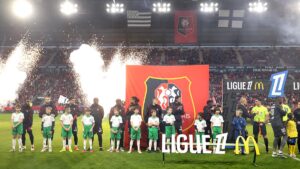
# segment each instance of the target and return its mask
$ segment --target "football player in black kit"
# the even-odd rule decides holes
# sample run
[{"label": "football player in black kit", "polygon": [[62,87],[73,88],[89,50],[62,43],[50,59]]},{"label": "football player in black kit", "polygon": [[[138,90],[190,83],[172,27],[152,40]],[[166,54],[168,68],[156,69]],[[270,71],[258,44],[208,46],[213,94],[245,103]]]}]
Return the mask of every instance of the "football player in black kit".
[{"label": "football player in black kit", "polygon": [[182,134],[182,117],[180,116],[184,115],[184,108],[182,103],[181,96],[176,96],[175,99],[174,103],[171,104],[173,105],[171,105],[173,109],[173,115],[174,115],[176,120],[174,124],[175,128],[177,134]]},{"label": "football player in black kit", "polygon": [[[282,106],[283,102],[283,100],[282,98],[278,98],[277,103],[271,107],[271,116],[270,121],[273,129],[274,137],[273,146],[273,150],[272,157],[278,157],[276,156],[283,157],[283,149],[287,141],[287,134],[285,126],[283,121],[283,117],[288,113],[284,111]],[[280,141],[280,146],[278,147],[278,143],[281,138],[283,138],[281,142]],[[277,151],[278,148],[278,152]]]},{"label": "football player in black kit", "polygon": [[298,142],[297,140],[298,147],[298,151],[300,155],[300,101],[298,101],[297,106],[298,107],[294,110],[293,114],[294,112],[294,117],[296,121],[297,128],[298,134]]},{"label": "football player in black kit", "polygon": [[[94,98],[93,103],[90,108],[91,110],[91,114],[94,118],[95,122],[95,125],[93,129],[93,133],[98,135],[99,151],[103,151],[102,140],[103,129],[102,128],[102,122],[104,115],[104,110],[102,106],[100,105],[99,104],[99,100],[98,98]],[[93,136],[93,140],[94,142],[94,138]]]},{"label": "football player in black kit", "polygon": [[23,127],[22,141],[23,149],[26,149],[26,131],[28,134],[30,139],[31,145],[31,151],[34,151],[34,138],[32,130],[33,118],[33,111],[32,109],[30,100],[27,100],[25,104],[22,106],[21,111],[24,114]]},{"label": "football player in black kit", "polygon": [[146,114],[144,116],[144,121],[147,122],[149,117],[151,116],[151,110],[156,110],[157,114],[157,116],[160,120],[161,122],[162,118],[162,109],[160,105],[158,104],[158,100],[157,98],[153,98],[152,102],[153,103],[149,105],[147,109]]},{"label": "football player in black kit", "polygon": [[76,99],[74,98],[70,98],[70,102],[69,103],[71,112],[70,113],[72,114],[73,118],[72,133],[74,138],[74,142],[75,146],[74,145],[74,150],[77,151],[79,150],[78,145],[78,136],[77,134],[78,132],[77,120],[79,115],[80,117],[80,113],[78,105],[76,103]]},{"label": "football player in black kit", "polygon": [[[213,102],[212,100],[208,100],[206,105],[203,109],[204,114],[203,112],[203,114],[205,122],[206,120],[207,127],[205,129],[205,134],[207,135],[211,135],[211,124],[210,120],[213,113],[214,105],[213,107]],[[209,141],[209,139],[206,140]]]}]

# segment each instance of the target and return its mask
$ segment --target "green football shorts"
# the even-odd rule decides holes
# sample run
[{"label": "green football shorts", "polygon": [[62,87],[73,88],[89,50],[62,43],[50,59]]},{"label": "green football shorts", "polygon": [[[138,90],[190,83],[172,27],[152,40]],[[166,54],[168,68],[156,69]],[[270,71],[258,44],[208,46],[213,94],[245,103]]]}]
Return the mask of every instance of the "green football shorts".
[{"label": "green football shorts", "polygon": [[213,134],[211,135],[213,135],[213,139],[217,139],[216,138],[217,135],[222,133],[222,128],[219,126],[213,126],[212,130]]},{"label": "green football shorts", "polygon": [[117,131],[117,133],[113,133],[112,130],[110,134],[111,134],[111,139],[113,140],[117,139],[115,140],[120,140],[121,138],[121,132],[118,127],[114,127],[110,128],[114,131]]},{"label": "green football shorts", "polygon": [[[71,129],[68,131],[66,131],[63,127],[62,129],[61,136],[64,138],[71,138],[72,136],[72,129]],[[69,125],[64,125],[65,128],[69,128],[71,126]]]},{"label": "green football shorts", "polygon": [[52,128],[52,126],[48,126],[50,127],[43,127],[43,138],[52,138],[52,132],[51,134]]},{"label": "green football shorts", "polygon": [[[12,129],[12,134],[13,136],[18,135],[22,135],[23,133],[23,124],[22,123]],[[16,123],[15,123],[13,124],[18,124]]]},{"label": "green football shorts", "polygon": [[84,125],[83,138],[85,139],[89,138],[92,139],[93,137],[93,130],[91,130],[93,126],[94,125]]},{"label": "green football shorts", "polygon": [[171,138],[171,136],[175,134],[175,127],[173,126],[165,126],[165,130],[166,138]]},{"label": "green football shorts", "polygon": [[130,131],[131,137],[130,135],[131,139],[132,140],[140,140],[141,136],[141,131],[140,127],[137,131],[132,128],[131,129],[131,133]]},{"label": "green football shorts", "polygon": [[151,140],[158,140],[158,128],[156,127],[149,127],[148,130],[148,139]]}]

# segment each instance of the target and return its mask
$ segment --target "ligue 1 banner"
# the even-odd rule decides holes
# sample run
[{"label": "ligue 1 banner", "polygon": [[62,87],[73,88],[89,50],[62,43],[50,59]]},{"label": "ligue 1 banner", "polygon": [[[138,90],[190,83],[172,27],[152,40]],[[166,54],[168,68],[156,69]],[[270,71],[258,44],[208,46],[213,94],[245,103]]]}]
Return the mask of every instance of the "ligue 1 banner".
[{"label": "ligue 1 banner", "polygon": [[286,93],[291,92],[300,92],[300,81],[294,80],[287,80],[288,72],[289,71],[284,71],[282,72],[276,73],[272,75],[271,75],[270,79],[264,79],[242,80],[229,81],[231,80],[225,81],[223,83],[223,91],[227,93],[250,93],[254,92],[264,94],[268,94],[268,98],[272,98],[285,96]]},{"label": "ligue 1 banner", "polygon": [[177,11],[175,12],[174,31],[174,37],[175,43],[182,43],[180,44],[187,43],[196,43],[197,41],[197,16],[195,11]]},{"label": "ligue 1 banner", "polygon": [[[228,133],[223,133],[216,136],[216,143],[211,143],[206,139],[210,140],[210,135],[202,135],[202,141],[199,135],[196,136],[192,135],[187,135],[189,136],[182,134],[178,135],[176,139],[174,134],[171,139],[171,143],[169,144],[166,143],[166,137],[163,133],[162,138],[162,153],[184,153],[182,154],[189,152],[193,154],[202,154],[200,153],[207,154],[224,154],[226,153],[225,148],[226,150],[226,146],[235,146],[234,154],[240,154],[241,152],[239,147],[244,146],[245,151],[245,155],[250,153],[250,151],[249,147],[253,147],[256,154],[256,155],[260,155],[260,152],[259,147],[253,136],[247,136],[249,137],[245,138],[242,136],[238,136],[235,142],[235,144],[230,144],[227,143]],[[211,145],[215,147],[213,151],[209,150],[207,146]],[[252,141],[252,145],[249,144],[250,141]]]},{"label": "ligue 1 banner", "polygon": [[[174,102],[176,96],[181,96],[185,114],[182,116],[183,122],[182,129],[184,134],[194,134],[194,121],[198,112],[202,111],[209,96],[209,65],[196,65],[194,66],[126,66],[126,100],[130,100],[131,96],[136,96],[140,101],[142,119],[143,119],[149,105],[151,105],[153,98],[157,98],[161,107],[164,112],[168,106]],[[142,131],[141,143],[141,147],[147,147],[147,128],[144,121],[141,127]],[[125,131],[125,138],[124,143],[126,147],[128,147],[129,141],[129,133]],[[126,101],[126,107],[127,109],[130,103]],[[127,129],[128,124],[126,126]]]}]

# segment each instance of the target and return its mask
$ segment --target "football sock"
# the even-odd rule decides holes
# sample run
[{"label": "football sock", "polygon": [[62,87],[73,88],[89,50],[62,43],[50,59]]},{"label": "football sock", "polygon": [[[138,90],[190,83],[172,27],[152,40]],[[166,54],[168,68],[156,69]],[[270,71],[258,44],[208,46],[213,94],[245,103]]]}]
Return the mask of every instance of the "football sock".
[{"label": "football sock", "polygon": [[46,146],[47,140],[45,137],[43,140],[43,148],[47,147]]},{"label": "football sock", "polygon": [[170,139],[167,139],[167,145],[168,143],[167,148],[167,149],[171,151],[170,148]]},{"label": "football sock", "polygon": [[266,148],[267,153],[269,149],[268,148],[268,138],[264,138],[265,148],[266,146]]},{"label": "football sock", "polygon": [[68,139],[68,143],[69,149],[71,149],[72,139],[70,139],[72,138]]},{"label": "football sock", "polygon": [[83,142],[83,146],[84,150],[86,150],[86,146],[87,142],[85,138],[84,140]]},{"label": "football sock", "polygon": [[139,152],[140,150],[140,140],[137,140],[137,146]]},{"label": "football sock", "polygon": [[115,144],[115,140],[111,139],[111,149],[112,151],[115,147],[114,142]]},{"label": "football sock", "polygon": [[283,136],[280,147],[280,149],[282,152],[287,142],[288,137],[287,136]]},{"label": "football sock", "polygon": [[93,142],[92,144],[92,139],[89,139],[90,150],[92,150]]},{"label": "football sock", "polygon": [[48,144],[49,148],[52,148],[52,139],[50,137],[48,140]]},{"label": "football sock", "polygon": [[155,139],[154,144],[154,151],[158,150],[157,149],[157,141]]},{"label": "football sock", "polygon": [[22,139],[20,138],[19,137],[18,142],[19,148],[20,148],[24,147],[22,145]]},{"label": "football sock", "polygon": [[149,150],[151,150],[152,146],[152,140],[150,138],[149,143],[148,151]]},{"label": "football sock", "polygon": [[295,145],[291,145],[291,150],[293,151],[290,153],[294,155],[295,153]]},{"label": "football sock", "polygon": [[16,145],[16,139],[12,139],[12,148],[15,149]]},{"label": "football sock", "polygon": [[120,140],[117,140],[117,145],[116,149],[119,150]]},{"label": "football sock", "polygon": [[132,151],[133,141],[134,140],[130,140],[130,147],[129,151]]},{"label": "football sock", "polygon": [[63,139],[63,148],[66,148],[66,141],[67,140]]},{"label": "football sock", "polygon": [[280,145],[278,143],[278,139],[280,138],[276,137],[275,136],[273,143],[273,152],[276,152],[278,147],[279,150],[281,148],[277,146]]}]

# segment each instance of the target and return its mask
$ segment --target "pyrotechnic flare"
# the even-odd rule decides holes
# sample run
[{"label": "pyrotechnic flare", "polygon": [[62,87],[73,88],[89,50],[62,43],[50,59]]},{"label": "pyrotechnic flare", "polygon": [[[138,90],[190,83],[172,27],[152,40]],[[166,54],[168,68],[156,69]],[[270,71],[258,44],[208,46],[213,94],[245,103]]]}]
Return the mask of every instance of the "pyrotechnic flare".
[{"label": "pyrotechnic flare", "polygon": [[26,40],[22,40],[11,53],[5,63],[3,63],[0,67],[0,104],[3,105],[7,104],[9,102],[13,102],[17,97],[17,93],[20,87],[22,86],[26,79],[27,75],[31,73],[32,69],[36,63],[39,58],[41,50],[39,46],[30,46],[30,45]]},{"label": "pyrotechnic flare", "polygon": [[82,90],[85,95],[88,102],[91,103],[94,97],[98,97],[101,105],[103,106],[106,114],[108,114],[111,107],[115,104],[115,99],[119,98],[123,100],[125,99],[126,73],[126,65],[141,65],[144,57],[144,53],[138,52],[129,52],[129,54],[125,56],[121,56],[120,50],[117,51],[112,60],[110,64],[105,69],[104,61],[102,56],[95,46],[90,46],[86,44],[82,44],[79,49],[72,52],[70,58],[71,63],[73,64],[73,68],[77,75],[77,78]]}]

